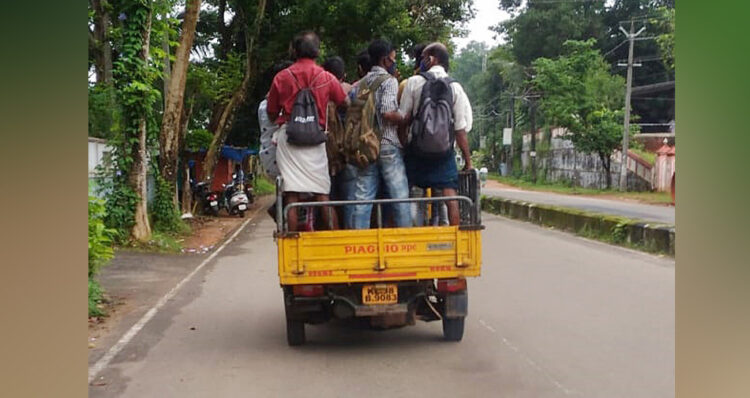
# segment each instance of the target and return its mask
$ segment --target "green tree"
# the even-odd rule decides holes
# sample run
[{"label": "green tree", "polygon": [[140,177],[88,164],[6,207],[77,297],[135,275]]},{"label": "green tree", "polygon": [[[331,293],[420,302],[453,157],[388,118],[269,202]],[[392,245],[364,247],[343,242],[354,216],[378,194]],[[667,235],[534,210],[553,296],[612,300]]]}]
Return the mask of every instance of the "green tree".
[{"label": "green tree", "polygon": [[534,63],[536,74],[532,81],[533,87],[541,93],[540,108],[548,125],[567,128],[567,136],[579,151],[598,154],[604,168],[607,187],[611,188],[611,156],[614,150],[619,147],[622,137],[623,98],[624,80],[619,76],[610,75],[609,66],[595,47],[595,41],[591,39],[586,41],[568,41],[564,43],[564,55],[555,59],[539,58]]},{"label": "green tree", "polygon": [[656,37],[656,41],[659,46],[662,60],[665,66],[669,71],[674,72],[675,67],[674,44],[675,16],[675,8],[662,7],[658,9],[659,16],[650,20],[652,24],[661,28],[662,32]]},{"label": "green tree", "polygon": [[525,2],[523,6],[520,0],[500,0],[500,8],[509,12],[514,17],[509,20],[502,22],[494,28],[497,32],[507,37],[512,46],[512,50],[515,57],[522,65],[530,65],[538,57],[554,58],[563,52],[563,43],[567,40],[584,40],[590,38],[599,38],[603,36],[604,28],[602,17],[605,11],[605,0],[567,2],[563,1],[552,2],[546,1],[535,2],[533,1]]},{"label": "green tree", "polygon": [[176,190],[177,182],[180,139],[184,130],[181,120],[183,116],[184,99],[189,61],[189,56],[192,48],[201,0],[188,0],[186,4],[183,24],[174,64],[170,72],[170,78],[165,95],[165,104],[159,137],[160,157],[159,161],[161,180],[168,185],[167,191],[172,191],[172,200],[175,210],[178,206],[178,198]]}]

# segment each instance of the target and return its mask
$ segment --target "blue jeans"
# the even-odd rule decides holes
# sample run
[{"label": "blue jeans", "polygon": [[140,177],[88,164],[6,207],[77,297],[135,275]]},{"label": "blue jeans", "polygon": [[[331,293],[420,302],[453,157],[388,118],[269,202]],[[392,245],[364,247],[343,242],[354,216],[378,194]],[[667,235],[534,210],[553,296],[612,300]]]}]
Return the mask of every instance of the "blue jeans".
[{"label": "blue jeans", "polygon": [[[354,200],[357,180],[359,172],[357,167],[347,163],[337,176],[336,183],[338,187],[338,194],[335,200]],[[343,219],[341,223],[345,229],[353,229],[352,216],[354,209],[354,205],[343,206]]]},{"label": "blue jeans", "polygon": [[[372,163],[363,169],[357,169],[358,173],[354,193],[354,200],[374,200],[377,194],[381,177],[384,183],[384,193],[387,198],[398,199],[405,199],[409,197],[409,191],[402,150],[395,146],[388,144],[381,144],[378,160]],[[354,205],[350,221],[346,228],[361,229],[366,229],[370,227],[370,219],[373,205]],[[392,205],[394,223],[396,227],[411,227],[411,211],[409,203],[398,203]]]}]

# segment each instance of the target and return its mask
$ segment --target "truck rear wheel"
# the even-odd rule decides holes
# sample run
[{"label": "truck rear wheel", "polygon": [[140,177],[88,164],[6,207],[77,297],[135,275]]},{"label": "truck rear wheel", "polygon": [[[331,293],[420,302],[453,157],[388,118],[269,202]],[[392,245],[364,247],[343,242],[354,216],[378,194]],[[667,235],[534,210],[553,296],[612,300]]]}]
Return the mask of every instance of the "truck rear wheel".
[{"label": "truck rear wheel", "polygon": [[443,333],[446,340],[451,341],[461,341],[463,336],[464,330],[464,323],[465,317],[452,318],[448,318],[444,317],[442,321],[443,329]]},{"label": "truck rear wheel", "polygon": [[288,318],[286,319],[287,335],[288,346],[297,346],[305,344],[305,325],[303,321],[293,320]]}]

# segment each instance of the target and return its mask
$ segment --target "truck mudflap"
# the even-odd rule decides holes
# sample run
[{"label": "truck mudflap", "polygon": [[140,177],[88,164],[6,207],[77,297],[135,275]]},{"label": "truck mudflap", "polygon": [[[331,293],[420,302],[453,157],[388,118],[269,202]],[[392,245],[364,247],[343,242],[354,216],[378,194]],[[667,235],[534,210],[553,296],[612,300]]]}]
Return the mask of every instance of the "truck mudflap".
[{"label": "truck mudflap", "polygon": [[455,318],[466,317],[468,314],[468,294],[466,290],[463,291],[449,294],[445,296],[445,303],[444,316],[447,318]]}]

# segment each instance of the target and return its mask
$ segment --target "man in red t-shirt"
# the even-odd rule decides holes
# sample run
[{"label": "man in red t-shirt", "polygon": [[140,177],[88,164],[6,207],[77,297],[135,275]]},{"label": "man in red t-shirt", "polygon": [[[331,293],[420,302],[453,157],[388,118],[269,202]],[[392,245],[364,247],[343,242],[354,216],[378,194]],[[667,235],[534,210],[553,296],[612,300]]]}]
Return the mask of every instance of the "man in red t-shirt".
[{"label": "man in red t-shirt", "polygon": [[[321,127],[325,129],[327,103],[331,101],[337,105],[345,105],[346,96],[337,79],[314,62],[319,53],[320,41],[315,32],[304,32],[295,37],[293,44],[296,60],[294,64],[278,73],[274,78],[268,96],[267,111],[270,119],[275,121],[281,127],[277,131],[277,162],[283,181],[282,189],[287,203],[299,202],[301,193],[312,193],[316,201],[328,201],[331,187],[325,143],[312,146],[297,146],[287,142],[286,124],[289,120],[296,97],[300,89],[310,87],[315,100]],[[322,208],[323,221],[332,228],[339,228],[336,213],[327,208]],[[297,231],[297,213],[293,210],[288,216],[289,231]]]}]

